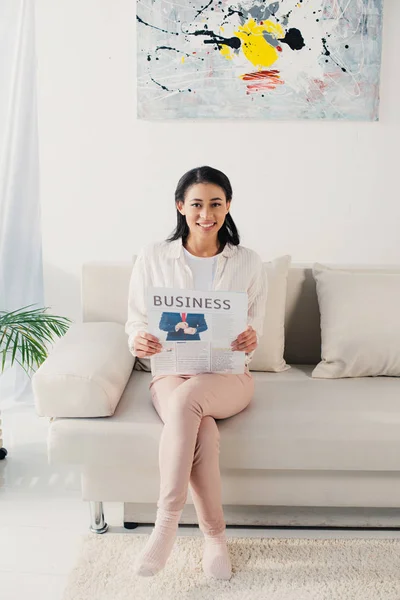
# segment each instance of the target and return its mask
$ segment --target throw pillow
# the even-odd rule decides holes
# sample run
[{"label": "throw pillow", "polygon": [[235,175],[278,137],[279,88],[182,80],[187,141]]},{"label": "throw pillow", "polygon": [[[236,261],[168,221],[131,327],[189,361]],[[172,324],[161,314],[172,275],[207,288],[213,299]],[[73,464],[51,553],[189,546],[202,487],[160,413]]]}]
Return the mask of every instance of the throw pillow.
[{"label": "throw pillow", "polygon": [[285,255],[263,264],[267,275],[268,287],[266,309],[263,330],[263,334],[255,351],[249,366],[251,371],[257,371],[280,372],[291,369],[284,359],[285,329],[284,331],[287,284],[288,275],[291,262],[291,255]]},{"label": "throw pillow", "polygon": [[313,269],[321,318],[321,361],[312,372],[313,378],[332,378],[378,376],[400,376],[400,269],[389,269],[338,269],[315,263]]}]

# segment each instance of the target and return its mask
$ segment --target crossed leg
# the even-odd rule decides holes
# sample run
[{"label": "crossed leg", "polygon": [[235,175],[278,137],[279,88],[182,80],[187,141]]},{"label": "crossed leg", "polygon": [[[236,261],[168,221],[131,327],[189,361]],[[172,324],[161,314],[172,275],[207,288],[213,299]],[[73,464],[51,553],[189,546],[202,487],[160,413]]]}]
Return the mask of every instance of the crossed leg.
[{"label": "crossed leg", "polygon": [[[211,373],[191,376],[167,376],[156,378],[150,385],[153,403],[164,424],[159,447],[160,481],[160,492],[155,529],[142,557],[139,572],[144,575],[154,574],[163,568],[172,548],[180,516],[186,502],[189,481],[200,528],[209,542],[214,541],[212,550],[215,556],[216,541],[225,545],[225,525],[221,500],[221,483],[219,465],[219,432],[215,419],[223,419],[242,411],[250,403],[254,390],[254,383],[251,374],[247,372],[241,375]],[[228,567],[222,568],[218,558],[219,567],[209,569],[209,573],[215,576],[215,570],[222,576],[227,574]],[[210,568],[211,547],[210,542],[205,557]],[[156,535],[163,530],[163,535]]]}]

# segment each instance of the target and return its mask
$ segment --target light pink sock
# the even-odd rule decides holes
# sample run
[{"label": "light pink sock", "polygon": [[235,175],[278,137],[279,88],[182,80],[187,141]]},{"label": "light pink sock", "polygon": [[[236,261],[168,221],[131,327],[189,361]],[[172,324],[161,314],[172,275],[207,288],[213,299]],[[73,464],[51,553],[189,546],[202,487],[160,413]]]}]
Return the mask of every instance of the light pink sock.
[{"label": "light pink sock", "polygon": [[134,569],[136,574],[143,576],[152,576],[159,572],[165,565],[172,550],[175,539],[182,510],[176,511],[168,511],[158,508],[157,515],[154,528],[143,550],[136,561]]},{"label": "light pink sock", "polygon": [[226,533],[225,531],[215,536],[204,535],[205,540],[202,565],[203,563],[203,569],[206,575],[218,579],[230,579],[232,574],[231,565],[227,543]]}]

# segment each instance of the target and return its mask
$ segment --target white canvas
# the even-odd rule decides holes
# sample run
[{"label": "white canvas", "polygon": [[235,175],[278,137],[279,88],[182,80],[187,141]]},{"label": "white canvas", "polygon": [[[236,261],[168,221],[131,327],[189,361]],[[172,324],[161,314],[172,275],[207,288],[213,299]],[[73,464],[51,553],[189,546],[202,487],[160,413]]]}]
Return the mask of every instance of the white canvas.
[{"label": "white canvas", "polygon": [[283,0],[271,3],[260,0],[247,0],[237,3],[223,0],[137,0],[138,99],[138,116],[146,119],[223,117],[230,118],[378,120],[383,0]]}]

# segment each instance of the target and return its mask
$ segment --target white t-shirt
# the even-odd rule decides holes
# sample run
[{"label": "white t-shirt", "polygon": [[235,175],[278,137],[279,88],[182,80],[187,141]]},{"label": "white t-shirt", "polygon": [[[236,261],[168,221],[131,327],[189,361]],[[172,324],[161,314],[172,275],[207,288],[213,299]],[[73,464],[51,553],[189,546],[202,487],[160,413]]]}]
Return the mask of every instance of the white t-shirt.
[{"label": "white t-shirt", "polygon": [[186,260],[193,274],[194,282],[194,289],[207,291],[212,289],[212,285],[215,273],[218,255],[210,257],[198,257],[191,254],[184,248],[183,249]]}]

